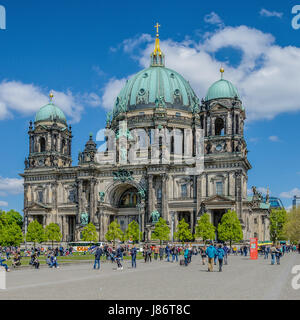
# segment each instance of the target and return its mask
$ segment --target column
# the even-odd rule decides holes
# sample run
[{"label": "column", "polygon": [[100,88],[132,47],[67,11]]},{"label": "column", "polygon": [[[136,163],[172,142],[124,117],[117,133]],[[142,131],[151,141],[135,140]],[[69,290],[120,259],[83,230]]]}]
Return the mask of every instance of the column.
[{"label": "column", "polygon": [[168,178],[167,174],[164,174],[162,177],[162,213],[161,215],[164,220],[169,221],[168,212],[168,205],[167,182]]},{"label": "column", "polygon": [[149,175],[148,178],[148,213],[149,217],[148,217],[149,219],[153,210],[153,175]]},{"label": "column", "polygon": [[79,180],[78,183],[78,213],[76,219],[76,224],[80,224],[80,215],[82,211],[82,194],[83,184],[82,180]]},{"label": "column", "polygon": [[192,234],[193,234],[194,228],[194,213],[192,210],[190,213],[191,229]]},{"label": "column", "polygon": [[90,193],[90,222],[94,223],[95,215],[95,189],[96,179],[93,178],[91,181],[90,186],[91,184]]}]

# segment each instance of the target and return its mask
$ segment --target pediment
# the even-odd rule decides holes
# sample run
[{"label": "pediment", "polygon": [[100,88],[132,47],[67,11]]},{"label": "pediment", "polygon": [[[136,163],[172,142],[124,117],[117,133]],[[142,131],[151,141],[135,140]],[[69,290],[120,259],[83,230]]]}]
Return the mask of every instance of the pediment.
[{"label": "pediment", "polygon": [[224,196],[219,195],[215,195],[210,197],[206,199],[205,199],[204,203],[213,202],[218,202],[222,201],[222,202],[226,201],[227,202],[231,202],[232,200]]},{"label": "pediment", "polygon": [[218,103],[212,104],[210,108],[212,110],[210,111],[219,112],[227,112],[228,110],[227,106],[226,106],[223,104],[219,102]]},{"label": "pediment", "polygon": [[51,207],[38,202],[35,202],[29,206],[28,205],[28,209],[34,210],[37,209],[35,210],[46,209],[51,209]]}]

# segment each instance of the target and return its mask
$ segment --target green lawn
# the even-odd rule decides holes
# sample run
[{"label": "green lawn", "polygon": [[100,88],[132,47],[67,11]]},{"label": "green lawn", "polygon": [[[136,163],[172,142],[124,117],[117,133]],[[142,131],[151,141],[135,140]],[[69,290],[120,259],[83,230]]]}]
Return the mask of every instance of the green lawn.
[{"label": "green lawn", "polygon": [[[70,263],[70,262],[74,263],[81,262],[85,260],[89,261],[90,260],[94,260],[94,255],[90,254],[85,255],[81,253],[76,253],[72,256],[58,256],[57,259],[58,263]],[[21,264],[24,265],[29,265],[30,259],[30,257],[22,257],[21,260]],[[39,261],[41,265],[46,264],[46,256],[42,255],[39,257]],[[12,258],[10,259],[5,261],[4,263],[5,263],[9,266],[11,266],[12,262]],[[137,258],[138,259],[143,259],[142,253],[138,253]],[[124,260],[129,260],[132,258],[129,256],[124,256]],[[102,261],[106,261],[106,257],[102,255],[101,260]]]}]

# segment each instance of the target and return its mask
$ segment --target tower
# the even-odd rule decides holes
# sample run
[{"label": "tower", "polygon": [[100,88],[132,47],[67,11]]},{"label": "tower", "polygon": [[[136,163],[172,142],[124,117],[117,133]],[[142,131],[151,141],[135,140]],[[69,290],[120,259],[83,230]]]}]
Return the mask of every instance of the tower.
[{"label": "tower", "polygon": [[212,222],[213,221],[216,227],[220,221],[222,216],[228,209],[232,208],[236,211],[243,225],[245,222],[243,215],[243,203],[247,198],[247,171],[252,168],[247,158],[247,148],[244,136],[244,131],[245,111],[236,88],[230,81],[223,79],[224,69],[220,68],[221,79],[212,84],[202,102],[200,114],[200,123],[204,131],[205,141],[204,145],[205,159],[205,169],[204,180],[205,190],[202,190],[202,201],[205,200],[208,205],[209,199],[213,200],[213,197],[218,197],[223,204],[216,207],[211,203]]},{"label": "tower", "polygon": [[62,110],[52,103],[53,95],[51,92],[50,97],[50,102],[38,111],[35,117],[34,126],[31,120],[28,133],[29,137],[29,154],[28,159],[25,159],[25,165],[26,169],[30,169],[48,167],[69,167],[72,165],[71,152],[72,134],[71,127],[67,126],[66,118]]}]

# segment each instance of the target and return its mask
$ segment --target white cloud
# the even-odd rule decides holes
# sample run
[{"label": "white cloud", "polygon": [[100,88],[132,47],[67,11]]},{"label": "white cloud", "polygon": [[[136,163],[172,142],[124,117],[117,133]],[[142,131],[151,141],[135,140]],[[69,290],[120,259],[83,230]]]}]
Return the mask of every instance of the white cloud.
[{"label": "white cloud", "polygon": [[[282,113],[300,111],[300,106],[298,97],[300,78],[300,48],[293,46],[287,46],[283,47],[276,45],[273,35],[245,26],[227,27],[218,30],[198,42],[187,40],[176,42],[170,39],[161,41],[161,49],[165,54],[166,66],[179,72],[188,80],[200,99],[205,96],[210,85],[220,78],[219,69],[222,64],[225,69],[224,78],[229,80],[237,87],[246,110],[248,120],[271,119]],[[105,87],[102,99],[102,103],[106,109],[111,108],[119,90],[125,82],[125,79],[112,78]],[[241,51],[242,55],[240,63],[234,67],[228,62],[220,61],[215,58],[218,51],[229,47]],[[144,67],[149,67],[149,55],[153,49],[154,45],[152,41],[142,50],[138,60],[140,65]]]},{"label": "white cloud", "polygon": [[0,208],[3,207],[7,207],[8,206],[8,202],[4,201],[0,201]]},{"label": "white cloud", "polygon": [[268,139],[273,142],[279,142],[280,141],[278,137],[279,136],[269,136],[269,138]]},{"label": "white cloud", "polygon": [[283,14],[282,12],[270,11],[266,9],[262,8],[259,13],[260,13],[261,16],[269,17],[273,17],[282,18]]},{"label": "white cloud", "polygon": [[[0,119],[12,118],[15,111],[24,115],[34,115],[41,107],[49,102],[48,94],[45,89],[42,88],[33,84],[26,84],[19,81],[5,81],[5,80],[0,83]],[[74,94],[69,90],[62,92],[53,90],[54,96],[54,103],[60,107],[64,111],[71,122],[78,122],[84,109],[84,105],[89,106],[94,106],[100,103],[100,98],[94,93]]]},{"label": "white cloud", "polygon": [[0,191],[2,196],[4,196],[8,194],[18,194],[23,193],[23,179],[13,178],[4,178],[0,176]]},{"label": "white cloud", "polygon": [[220,27],[224,26],[223,22],[219,15],[214,12],[210,12],[212,13],[205,15],[204,20],[205,22],[210,24],[217,25]]},{"label": "white cloud", "polygon": [[289,199],[294,197],[295,196],[300,196],[300,189],[296,188],[293,189],[289,191],[280,193],[280,197],[285,198],[289,198]]},{"label": "white cloud", "polygon": [[101,106],[107,110],[108,110],[112,109],[116,98],[121,90],[125,84],[127,79],[126,78],[120,79],[111,78],[104,88],[104,92],[101,99]]}]

